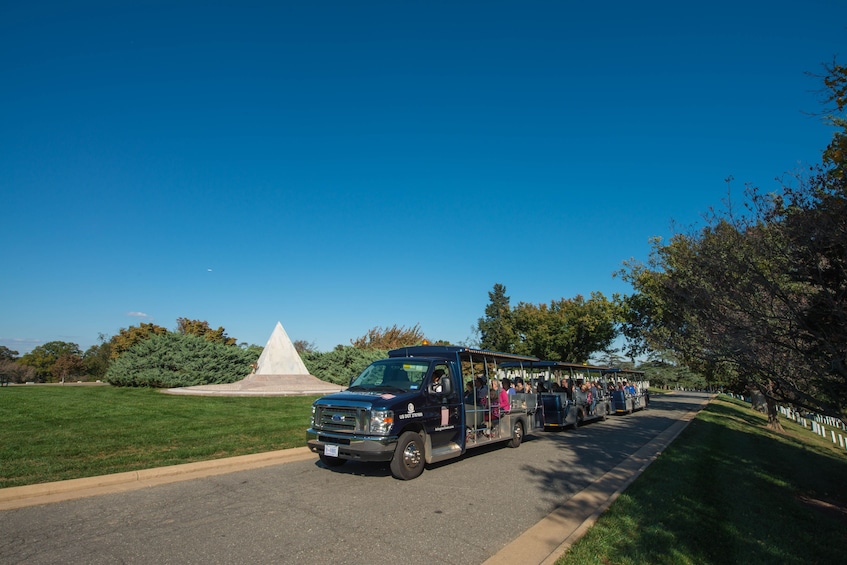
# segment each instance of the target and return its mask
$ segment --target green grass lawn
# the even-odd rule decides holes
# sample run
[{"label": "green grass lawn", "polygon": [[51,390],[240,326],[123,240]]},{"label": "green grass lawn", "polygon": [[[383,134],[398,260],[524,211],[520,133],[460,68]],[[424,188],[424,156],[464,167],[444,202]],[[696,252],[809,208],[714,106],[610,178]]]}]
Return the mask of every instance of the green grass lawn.
[{"label": "green grass lawn", "polygon": [[766,429],[766,418],[743,403],[722,396],[710,403],[674,442],[619,498],[580,541],[576,543],[556,565],[593,564],[614,565],[637,564],[832,564],[847,561],[847,451],[788,420],[785,435]]},{"label": "green grass lawn", "polygon": [[101,386],[14,386],[0,388],[0,488],[105,474],[304,446],[313,397],[262,397],[252,398],[185,396],[168,395],[152,389]]}]

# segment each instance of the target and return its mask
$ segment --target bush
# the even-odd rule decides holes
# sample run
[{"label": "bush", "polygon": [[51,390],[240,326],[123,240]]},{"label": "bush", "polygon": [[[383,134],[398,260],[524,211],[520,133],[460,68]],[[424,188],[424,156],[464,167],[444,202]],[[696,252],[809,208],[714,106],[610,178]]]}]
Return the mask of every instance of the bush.
[{"label": "bush", "polygon": [[174,333],[168,333],[151,337],[134,345],[111,364],[105,376],[106,382],[116,386],[142,386],[158,388],[167,388],[211,384],[231,383],[245,378],[250,372],[250,365],[258,359],[254,351],[245,350],[234,346],[211,342],[197,336]]},{"label": "bush", "polygon": [[315,376],[325,381],[346,386],[349,385],[351,379],[359,374],[373,361],[387,357],[387,351],[375,349],[361,349],[350,346],[338,346],[335,350],[324,353],[316,352],[305,352],[300,355],[310,374]]}]

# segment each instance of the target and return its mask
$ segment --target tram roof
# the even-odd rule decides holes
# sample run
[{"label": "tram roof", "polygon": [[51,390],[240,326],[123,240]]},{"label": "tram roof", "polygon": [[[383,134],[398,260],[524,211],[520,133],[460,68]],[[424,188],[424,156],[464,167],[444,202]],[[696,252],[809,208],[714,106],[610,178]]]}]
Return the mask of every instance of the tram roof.
[{"label": "tram roof", "polygon": [[597,366],[577,363],[557,361],[539,360],[526,364],[507,362],[501,363],[500,367],[521,367],[538,368],[553,369],[557,368],[562,369],[578,369],[585,370],[606,371],[608,367]]},{"label": "tram roof", "polygon": [[478,356],[493,357],[497,359],[507,359],[513,361],[505,361],[501,364],[504,364],[513,362],[516,366],[529,363],[534,363],[540,360],[536,357],[519,355],[461,346],[422,345],[420,346],[412,346],[395,349],[388,352],[389,357],[435,357],[448,355],[465,354],[472,356]]}]

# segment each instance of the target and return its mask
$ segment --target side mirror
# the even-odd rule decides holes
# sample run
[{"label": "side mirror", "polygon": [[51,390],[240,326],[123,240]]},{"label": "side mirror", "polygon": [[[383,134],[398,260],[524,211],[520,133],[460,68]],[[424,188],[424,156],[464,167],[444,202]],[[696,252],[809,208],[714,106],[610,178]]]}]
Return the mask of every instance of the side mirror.
[{"label": "side mirror", "polygon": [[441,395],[447,397],[453,395],[453,382],[452,378],[445,378],[447,377],[441,379],[442,390]]}]

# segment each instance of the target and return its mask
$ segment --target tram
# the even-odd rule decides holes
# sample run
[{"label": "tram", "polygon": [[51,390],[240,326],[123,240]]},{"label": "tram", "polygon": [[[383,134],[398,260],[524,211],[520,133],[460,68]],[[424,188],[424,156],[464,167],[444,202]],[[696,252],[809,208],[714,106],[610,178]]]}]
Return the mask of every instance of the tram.
[{"label": "tram", "polygon": [[[537,398],[536,425],[547,431],[578,427],[591,421],[604,420],[612,412],[610,392],[604,375],[605,367],[555,361],[540,361],[529,364],[521,364],[520,370],[530,375],[531,386]],[[508,377],[509,369],[518,367],[510,363],[503,363],[500,368]]]},{"label": "tram", "polygon": [[644,379],[644,372],[629,369],[609,368],[603,371],[604,376],[612,386],[611,395],[611,411],[616,414],[630,414],[636,411],[646,409],[649,404],[649,382]]}]

